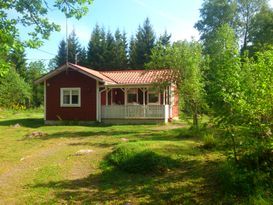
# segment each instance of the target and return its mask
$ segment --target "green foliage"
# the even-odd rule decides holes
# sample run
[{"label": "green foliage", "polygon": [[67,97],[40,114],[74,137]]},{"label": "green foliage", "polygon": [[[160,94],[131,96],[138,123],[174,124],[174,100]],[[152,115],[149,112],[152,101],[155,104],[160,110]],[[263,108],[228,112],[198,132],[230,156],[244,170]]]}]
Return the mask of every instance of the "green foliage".
[{"label": "green foliage", "polygon": [[113,67],[115,69],[124,69],[128,68],[127,48],[127,39],[126,34],[125,32],[121,33],[120,32],[118,28],[115,33],[115,45],[114,52]]},{"label": "green foliage", "polygon": [[[20,50],[24,47],[36,48],[42,45],[43,43],[42,39],[48,39],[52,32],[60,30],[60,26],[52,22],[48,19],[47,14],[48,10],[54,8],[54,7],[65,13],[67,17],[75,17],[78,19],[87,13],[88,9],[87,5],[91,4],[93,0],[74,0],[68,1],[56,0],[50,4],[46,1],[34,0],[29,3],[24,0],[17,0],[13,1],[9,0],[5,1],[1,0],[0,5],[1,10],[0,11],[0,31],[0,76],[4,76],[2,75],[9,71],[9,62],[5,62],[8,54],[12,50]],[[27,28],[29,32],[28,33],[29,38],[22,42],[19,37],[19,24]],[[11,10],[13,15],[9,15]]]},{"label": "green foliage", "polygon": [[8,73],[4,77],[0,77],[0,107],[5,107],[14,108],[21,107],[21,105],[27,105],[30,101],[31,97],[30,86],[18,75],[14,69],[10,69]]},{"label": "green foliage", "polygon": [[205,106],[204,96],[205,96],[204,88],[204,84],[202,74],[202,69],[204,65],[204,59],[202,55],[202,49],[201,45],[197,42],[193,41],[191,42],[184,41],[180,42],[176,42],[171,46],[164,46],[159,44],[152,50],[151,61],[145,66],[152,69],[157,68],[168,68],[172,69],[175,74],[173,75],[174,79],[173,80],[177,85],[179,89],[180,99],[181,105],[183,105],[183,109],[193,116],[193,122],[194,126],[198,127],[198,114],[202,112],[202,110]]},{"label": "green foliage", "polygon": [[251,22],[251,26],[249,34],[250,42],[251,40],[252,44],[249,48],[251,52],[252,56],[253,55],[255,51],[264,50],[266,50],[268,46],[273,46],[273,37],[272,39],[273,33],[273,9],[267,6],[263,6],[265,7],[262,7],[260,12],[255,15]]},{"label": "green foliage", "polygon": [[239,50],[237,45],[234,31],[226,24],[224,24],[216,30],[208,41],[210,45],[206,48],[209,54],[210,61],[209,62],[209,69],[207,70],[205,75],[206,81],[207,99],[210,106],[213,110],[215,115],[226,120],[233,121],[237,117],[232,110],[236,105],[241,94],[240,89],[240,63]]},{"label": "green foliage", "polygon": [[106,49],[105,42],[105,33],[104,29],[99,27],[99,25],[96,25],[92,32],[90,42],[89,40],[87,54],[87,59],[90,68],[99,69],[103,67],[105,60],[105,47]]},{"label": "green foliage", "polygon": [[213,134],[205,134],[203,137],[203,143],[204,143],[203,147],[208,149],[212,148],[216,146],[216,140]]},{"label": "green foliage", "polygon": [[28,64],[27,69],[26,81],[31,87],[32,91],[31,92],[32,97],[31,98],[31,106],[34,107],[38,107],[42,105],[43,103],[44,94],[43,85],[39,84],[38,85],[34,84],[34,81],[43,75],[46,71],[44,63],[41,61],[35,61]]},{"label": "green foliage", "polygon": [[148,18],[144,21],[142,28],[140,25],[138,28],[135,38],[133,38],[131,43],[130,46],[130,67],[133,69],[140,69],[145,67],[143,66],[151,60],[150,56],[155,45],[155,34]]},{"label": "green foliage", "polygon": [[264,202],[260,204],[270,204],[272,193],[270,193],[272,189],[272,179],[267,173],[249,169],[244,168],[233,162],[227,161],[221,165],[218,176],[219,182],[222,186],[221,189],[225,194],[228,202],[233,202],[239,197],[244,200],[247,204],[257,204],[253,201],[260,202]]},{"label": "green foliage", "polygon": [[236,1],[232,0],[233,1],[227,0],[206,0],[203,4],[201,9],[200,10],[200,20],[195,24],[195,28],[199,31],[201,35],[200,39],[204,42],[205,52],[208,44],[209,45],[208,39],[210,39],[211,34],[217,29],[224,24],[227,24],[234,29],[238,28],[239,20],[236,14],[237,12],[238,5],[237,5]]},{"label": "green foliage", "polygon": [[166,172],[169,169],[174,167],[178,165],[178,162],[168,157],[159,154],[151,150],[145,143],[137,142],[132,142],[119,145],[116,148],[106,159],[106,164],[114,167],[129,173],[140,174],[158,174]]},{"label": "green foliage", "polygon": [[[253,29],[256,30],[256,28],[261,28],[261,26],[253,24],[252,21],[256,18],[256,14],[261,12],[261,10],[264,6],[268,7],[268,0],[205,0],[200,11],[200,20],[195,24],[195,28],[199,31],[201,35],[201,39],[204,44],[205,52],[207,52],[207,47],[210,43],[206,40],[210,39],[215,30],[225,24],[229,25],[233,30],[234,30],[237,42],[239,43],[239,39],[242,43],[242,51],[248,50],[253,43],[253,38],[251,33]],[[260,30],[261,34],[264,31]],[[263,29],[267,30],[265,26]]]}]

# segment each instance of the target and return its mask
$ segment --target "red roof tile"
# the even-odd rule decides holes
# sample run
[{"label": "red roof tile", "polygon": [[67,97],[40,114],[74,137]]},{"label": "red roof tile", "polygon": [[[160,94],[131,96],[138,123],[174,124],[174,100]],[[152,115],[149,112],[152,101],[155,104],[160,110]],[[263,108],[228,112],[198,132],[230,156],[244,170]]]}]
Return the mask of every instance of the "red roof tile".
[{"label": "red roof tile", "polygon": [[[170,70],[165,69],[163,70],[130,70],[108,71],[98,71],[81,66],[75,64],[69,63],[67,64],[73,69],[86,74],[92,76],[97,79],[108,84],[150,84],[163,81],[170,80],[171,80],[172,75],[174,73]],[[66,68],[65,64],[57,69],[43,76],[35,81],[36,83],[40,83],[49,78],[57,74]]]},{"label": "red roof tile", "polygon": [[163,80],[167,80],[170,79],[172,73],[171,70],[163,69],[165,70],[131,70],[111,71],[101,71],[100,73],[106,76],[114,81],[118,84],[149,84],[159,82]]}]

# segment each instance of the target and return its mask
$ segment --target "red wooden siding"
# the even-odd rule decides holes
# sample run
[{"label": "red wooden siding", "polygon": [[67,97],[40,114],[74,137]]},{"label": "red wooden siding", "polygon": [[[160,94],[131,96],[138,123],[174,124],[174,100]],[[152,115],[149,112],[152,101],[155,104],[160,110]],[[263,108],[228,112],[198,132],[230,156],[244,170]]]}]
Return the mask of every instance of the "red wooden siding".
[{"label": "red wooden siding", "polygon": [[178,91],[176,87],[174,85],[174,100],[172,108],[172,117],[174,118],[178,118],[179,116],[179,100]]},{"label": "red wooden siding", "polygon": [[[51,78],[46,81],[46,120],[69,120],[90,121],[96,121],[96,80],[93,79],[76,71],[69,70],[61,73]],[[60,107],[60,88],[64,88],[66,87],[70,88],[73,87],[81,87],[81,107]]]}]

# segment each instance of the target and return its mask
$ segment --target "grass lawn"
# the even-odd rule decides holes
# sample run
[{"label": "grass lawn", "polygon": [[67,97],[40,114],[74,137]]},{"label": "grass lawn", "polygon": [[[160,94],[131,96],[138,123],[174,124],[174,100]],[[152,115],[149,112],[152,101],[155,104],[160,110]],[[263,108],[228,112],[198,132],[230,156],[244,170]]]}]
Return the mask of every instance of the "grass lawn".
[{"label": "grass lawn", "polygon": [[[219,163],[225,158],[218,150],[206,150],[201,147],[202,143],[198,137],[192,137],[187,134],[188,125],[184,122],[166,125],[121,125],[67,126],[43,126],[42,112],[29,111],[17,112],[0,110],[0,204],[134,204],[214,204],[220,202],[222,195],[216,177]],[[180,165],[162,175],[143,175],[129,174],[116,170],[103,171],[100,165],[106,156],[120,143],[129,143],[124,138],[130,141],[142,141],[148,143],[151,149],[179,161]],[[46,136],[31,138],[25,136],[35,131],[47,132]],[[95,151],[86,155],[74,155],[80,149],[91,149]],[[21,125],[17,128],[13,127],[17,122]]]}]

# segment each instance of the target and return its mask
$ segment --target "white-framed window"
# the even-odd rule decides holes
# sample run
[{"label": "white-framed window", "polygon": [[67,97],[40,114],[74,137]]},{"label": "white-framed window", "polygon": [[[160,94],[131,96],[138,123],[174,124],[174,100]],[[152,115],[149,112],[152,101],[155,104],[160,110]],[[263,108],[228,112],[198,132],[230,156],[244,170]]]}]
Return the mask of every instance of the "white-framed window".
[{"label": "white-framed window", "polygon": [[61,88],[60,93],[61,96],[60,97],[61,107],[80,107],[81,105],[81,89],[79,88]]},{"label": "white-framed window", "polygon": [[128,89],[127,92],[127,103],[130,104],[134,104],[138,103],[138,89]]},{"label": "white-framed window", "polygon": [[148,103],[146,104],[150,104],[159,105],[160,103],[160,93],[156,91],[148,91],[147,94],[147,101]]}]

